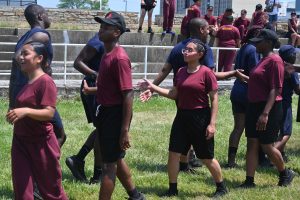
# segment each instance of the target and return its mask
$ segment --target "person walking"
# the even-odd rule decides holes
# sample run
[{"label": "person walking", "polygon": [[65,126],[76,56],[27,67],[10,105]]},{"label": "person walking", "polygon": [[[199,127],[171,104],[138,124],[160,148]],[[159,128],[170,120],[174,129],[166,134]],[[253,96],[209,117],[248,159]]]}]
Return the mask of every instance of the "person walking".
[{"label": "person walking", "polygon": [[[169,188],[165,196],[178,196],[177,181],[179,166],[180,155],[186,153],[192,145],[196,154],[208,168],[216,184],[216,190],[213,197],[222,196],[226,194],[227,190],[223,181],[220,165],[214,157],[214,137],[216,129],[215,125],[218,107],[217,82],[215,75],[208,67],[200,64],[206,53],[205,45],[199,39],[191,39],[182,51],[184,58],[188,65],[179,69],[174,80],[174,86],[170,90],[161,88],[147,80],[148,88],[167,98],[177,101],[177,113],[172,126],[169,147],[168,169],[169,183]],[[144,101],[148,98],[142,93],[140,97],[141,101]],[[209,98],[210,102],[211,108],[209,105]]]},{"label": "person walking", "polygon": [[254,177],[258,162],[258,152],[260,146],[277,169],[279,173],[279,179],[278,186],[288,186],[293,180],[295,176],[295,172],[286,168],[280,151],[273,146],[273,144],[277,138],[277,134],[280,128],[282,120],[282,89],[284,77],[284,65],[282,60],[278,55],[273,52],[273,49],[279,46],[278,36],[273,30],[264,29],[254,38],[250,39],[251,42],[255,43],[257,53],[262,54],[262,58],[255,68],[250,73],[248,83],[248,98],[249,102],[245,122],[245,129],[247,140],[246,165],[246,180],[239,186],[242,188],[251,188],[255,187]]},{"label": "person walking", "polygon": [[[83,105],[88,123],[93,123],[94,127],[96,123],[96,119],[95,115],[97,106],[96,103],[96,95],[85,95],[82,90],[84,85],[84,80],[91,87],[95,87],[98,74],[99,67],[102,56],[104,53],[104,47],[103,42],[100,41],[97,33],[95,36],[90,39],[74,61],[74,68],[80,72],[85,75],[80,88],[80,94]],[[96,129],[91,132],[86,141],[77,154],[66,158],[66,165],[71,171],[73,175],[78,181],[87,182],[87,179],[84,170],[85,161],[84,160],[85,158],[92,149],[94,149],[94,172],[93,177],[90,178],[89,183],[94,184],[99,183],[101,179],[102,169],[101,165],[102,165],[99,143],[97,136],[98,135]]]},{"label": "person walking", "polygon": [[132,180],[129,168],[124,159],[126,152],[131,146],[129,138],[129,129],[132,116],[133,92],[132,84],[131,65],[128,55],[118,42],[119,38],[126,30],[125,20],[121,15],[115,12],[108,12],[104,18],[95,17],[95,21],[101,24],[99,31],[99,38],[104,44],[105,53],[101,60],[97,80],[97,87],[89,87],[84,80],[83,92],[86,94],[96,94],[97,103],[98,105],[96,113],[96,127],[99,137],[99,142],[103,163],[103,172],[99,195],[99,200],[104,200],[111,199],[115,186],[116,175],[129,195],[129,199],[134,200],[145,200],[144,195],[137,190]]},{"label": "person walking", "polygon": [[24,199],[33,200],[34,182],[35,181],[39,190],[41,197],[48,200],[66,200],[67,198],[62,186],[62,174],[59,162],[60,154],[60,148],[54,132],[53,125],[49,122],[53,117],[55,112],[57,91],[55,84],[51,77],[44,72],[47,71],[47,46],[38,42],[32,41],[24,44],[20,50],[20,55],[16,58],[19,63],[20,69],[28,76],[28,82],[17,95],[14,108],[9,110],[6,116],[8,121],[14,125],[12,147],[11,151],[12,167],[12,174],[14,193],[14,199]]}]

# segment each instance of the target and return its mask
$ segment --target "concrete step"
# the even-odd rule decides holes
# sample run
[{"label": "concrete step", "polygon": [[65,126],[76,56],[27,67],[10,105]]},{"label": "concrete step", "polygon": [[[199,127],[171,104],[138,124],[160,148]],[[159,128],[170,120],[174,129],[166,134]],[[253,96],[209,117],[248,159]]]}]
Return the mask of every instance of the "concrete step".
[{"label": "concrete step", "polygon": [[19,38],[17,37],[19,36],[13,35],[0,35],[0,42],[17,42]]},{"label": "concrete step", "polygon": [[[3,63],[5,62],[0,62],[0,71],[5,70],[10,70],[11,68],[11,62],[7,63],[8,62]],[[0,55],[1,57],[1,53]]]},{"label": "concrete step", "polygon": [[0,54],[0,60],[12,60],[12,58],[14,54],[13,52],[9,52],[1,51]]},{"label": "concrete step", "polygon": [[0,35],[17,35],[17,29],[13,28],[0,28]]},{"label": "concrete step", "polygon": [[0,47],[0,53],[1,51],[10,52],[14,52],[15,48],[15,44],[11,45],[12,44],[7,45],[1,44]]}]

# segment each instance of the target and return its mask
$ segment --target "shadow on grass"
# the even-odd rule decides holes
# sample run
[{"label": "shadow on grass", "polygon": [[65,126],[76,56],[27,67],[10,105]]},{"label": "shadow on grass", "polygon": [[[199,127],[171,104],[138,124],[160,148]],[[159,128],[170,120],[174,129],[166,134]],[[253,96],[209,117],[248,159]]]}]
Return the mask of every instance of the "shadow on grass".
[{"label": "shadow on grass", "polygon": [[13,191],[10,187],[4,186],[5,187],[1,187],[0,190],[0,199],[12,199],[13,197]]},{"label": "shadow on grass", "polygon": [[[63,179],[69,181],[69,182],[73,182],[73,181],[75,182],[79,182],[80,184],[80,181],[77,181],[73,175],[72,175],[71,171],[67,168],[66,169],[62,171],[62,175]],[[92,174],[91,170],[86,170],[85,173],[87,177],[88,181],[89,179],[89,177],[93,175]]]},{"label": "shadow on grass", "polygon": [[[138,187],[139,191],[140,191],[146,195],[154,195],[160,197],[160,199],[163,198],[170,198],[166,196],[165,195],[168,189],[167,187],[156,186],[158,187]],[[203,191],[188,192],[182,191],[178,191],[178,196],[175,198],[178,199],[182,200],[193,199],[197,197],[197,196],[201,196],[203,195],[209,197],[212,195]]]},{"label": "shadow on grass", "polygon": [[145,172],[167,172],[167,165],[165,164],[157,163],[153,164],[144,162],[133,162],[132,161],[131,166],[134,166],[137,170]]}]

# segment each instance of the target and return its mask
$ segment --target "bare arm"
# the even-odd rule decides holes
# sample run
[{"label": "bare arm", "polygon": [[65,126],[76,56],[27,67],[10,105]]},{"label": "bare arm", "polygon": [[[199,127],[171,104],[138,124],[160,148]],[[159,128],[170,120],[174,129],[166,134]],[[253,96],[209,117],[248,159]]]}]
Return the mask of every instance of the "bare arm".
[{"label": "bare arm", "polygon": [[158,75],[153,82],[154,85],[158,85],[168,76],[172,69],[172,68],[171,64],[167,63],[165,63],[163,67],[159,73]]},{"label": "bare arm", "polygon": [[56,109],[50,106],[46,106],[45,108],[41,109],[34,109],[26,107],[21,108],[17,108],[9,111],[6,116],[8,121],[13,124],[14,123],[19,120],[25,117],[28,117],[35,120],[40,121],[48,121],[52,119],[54,115],[55,110]]},{"label": "bare arm", "polygon": [[133,97],[133,90],[127,90],[123,91],[123,96],[122,121],[121,131],[120,142],[120,146],[122,150],[127,150],[131,145],[130,146],[129,135],[129,129],[132,116]]},{"label": "bare arm", "polygon": [[[74,68],[83,74],[87,76],[90,75],[97,76],[97,72],[91,69],[86,63],[92,59],[97,53],[96,49],[90,46],[86,45],[81,51],[77,57],[74,62]],[[100,57],[99,60],[101,59]]]},{"label": "bare arm", "polygon": [[218,97],[217,90],[215,90],[210,92],[209,91],[209,95],[211,103],[211,116],[210,123],[207,128],[206,133],[206,139],[210,139],[211,138],[215,135],[216,129],[216,123],[218,108]]}]

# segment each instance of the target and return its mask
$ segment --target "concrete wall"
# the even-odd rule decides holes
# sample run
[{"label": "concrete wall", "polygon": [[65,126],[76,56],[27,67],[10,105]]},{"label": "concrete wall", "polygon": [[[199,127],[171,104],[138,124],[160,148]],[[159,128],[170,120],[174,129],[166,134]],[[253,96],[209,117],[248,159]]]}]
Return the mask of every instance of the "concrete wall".
[{"label": "concrete wall", "polygon": [[[72,28],[74,29],[91,30],[95,30],[99,29],[99,24],[92,19],[96,16],[104,16],[106,12],[94,10],[70,9],[46,9],[50,18],[52,22],[52,28],[63,29],[68,29]],[[0,7],[0,21],[2,24],[2,26],[13,27],[29,27],[25,20],[23,13],[24,13],[24,8],[16,7]],[[138,12],[128,12],[126,13],[121,13],[124,17],[128,28],[136,29],[138,22]]]}]

